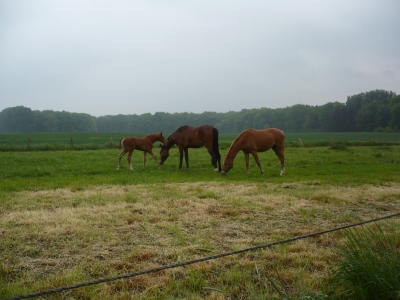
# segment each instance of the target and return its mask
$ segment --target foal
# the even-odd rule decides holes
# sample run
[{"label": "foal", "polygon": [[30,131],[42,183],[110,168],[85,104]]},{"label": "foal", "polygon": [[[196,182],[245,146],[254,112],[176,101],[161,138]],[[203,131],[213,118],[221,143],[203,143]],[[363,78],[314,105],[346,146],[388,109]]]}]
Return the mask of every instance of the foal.
[{"label": "foal", "polygon": [[150,134],[142,138],[137,138],[133,137],[123,138],[120,140],[119,149],[124,149],[119,155],[117,170],[121,169],[120,168],[120,163],[121,159],[125,154],[129,152],[127,159],[131,170],[133,170],[131,160],[132,152],[136,149],[144,152],[143,165],[144,169],[146,162],[146,156],[148,152],[155,160],[157,168],[159,168],[159,164],[157,158],[152,151],[153,145],[154,142],[158,141],[164,144],[166,141],[164,137],[161,132],[156,134]]}]

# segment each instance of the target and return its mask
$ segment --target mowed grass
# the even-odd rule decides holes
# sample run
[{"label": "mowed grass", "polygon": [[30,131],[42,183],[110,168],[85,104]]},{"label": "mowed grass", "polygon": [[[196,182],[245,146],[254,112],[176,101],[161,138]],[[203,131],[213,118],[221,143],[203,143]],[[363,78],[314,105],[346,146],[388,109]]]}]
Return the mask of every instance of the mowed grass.
[{"label": "mowed grass", "polygon": [[[400,202],[400,146],[380,147],[350,147],[340,151],[327,148],[286,148],[286,174],[279,176],[280,164],[272,150],[259,155],[266,174],[262,175],[251,157],[250,174],[246,174],[243,154],[239,154],[231,171],[225,176],[214,172],[206,149],[189,149],[190,168],[178,169],[178,150],[174,148],[164,165],[157,169],[154,160],[148,154],[146,168],[142,168],[143,152],[133,153],[133,171],[129,170],[125,156],[120,170],[116,170],[119,151],[115,149],[90,151],[54,151],[8,152],[0,153],[0,298],[9,297],[147,269],[263,244],[399,212]],[[318,293],[323,293],[335,260],[334,250],[343,243],[344,233],[340,231],[291,243],[164,271],[101,284],[40,297],[46,299],[264,299],[309,296],[318,299]],[[384,231],[398,239],[400,231],[399,217],[378,223]]]}]

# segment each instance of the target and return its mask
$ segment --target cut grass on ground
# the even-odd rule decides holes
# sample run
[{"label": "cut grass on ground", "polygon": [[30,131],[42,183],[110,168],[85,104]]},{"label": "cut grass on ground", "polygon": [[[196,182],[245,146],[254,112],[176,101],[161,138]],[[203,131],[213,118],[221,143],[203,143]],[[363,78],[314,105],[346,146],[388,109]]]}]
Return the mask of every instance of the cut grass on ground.
[{"label": "cut grass on ground", "polygon": [[[2,203],[0,224],[2,239],[0,246],[0,281],[4,296],[8,296],[137,271],[244,248],[383,216],[397,211],[400,206],[400,183],[388,183],[384,186],[362,185],[355,187],[324,185],[314,182],[273,184],[257,183],[228,183],[196,182],[176,184],[149,184],[102,186],[79,190],[64,189],[14,192],[3,198]],[[291,293],[300,294],[305,291],[319,292],[329,270],[330,261],[334,258],[332,250],[342,238],[341,231],[288,244],[185,267],[67,292],[71,298],[96,298],[102,295],[106,298],[123,299],[178,297],[216,299],[220,289],[228,299],[278,296],[267,278],[272,278]],[[399,219],[394,219],[382,226],[387,230],[400,233]],[[60,300],[66,294],[52,296]]]}]

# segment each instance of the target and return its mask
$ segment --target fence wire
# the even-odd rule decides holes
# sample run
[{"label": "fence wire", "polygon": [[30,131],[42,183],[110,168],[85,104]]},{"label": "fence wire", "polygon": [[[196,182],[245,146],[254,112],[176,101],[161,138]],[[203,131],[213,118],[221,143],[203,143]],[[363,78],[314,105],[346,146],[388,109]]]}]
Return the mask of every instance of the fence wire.
[{"label": "fence wire", "polygon": [[329,233],[374,222],[399,216],[400,212],[394,214],[369,220],[351,224],[313,233],[294,237],[274,242],[268,243],[233,251],[205,257],[169,265],[165,265],[160,267],[116,276],[107,278],[103,278],[91,281],[76,284],[37,292],[4,299],[5,300],[12,300],[33,298],[41,296],[48,295],[65,291],[98,284],[146,274],[159,272],[165,270],[189,265],[201,262],[207,261],[251,251],[274,246],[295,241]]}]

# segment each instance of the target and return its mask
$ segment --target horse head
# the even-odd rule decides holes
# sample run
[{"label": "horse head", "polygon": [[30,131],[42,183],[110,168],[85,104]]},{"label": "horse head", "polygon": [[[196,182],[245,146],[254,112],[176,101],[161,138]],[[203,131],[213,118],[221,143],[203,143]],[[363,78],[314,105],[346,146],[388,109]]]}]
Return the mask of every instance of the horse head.
[{"label": "horse head", "polygon": [[158,137],[158,141],[159,141],[164,144],[167,142],[167,141],[163,135],[161,131],[158,135],[160,135]]},{"label": "horse head", "polygon": [[160,152],[160,165],[163,165],[164,161],[165,162],[169,155],[169,150],[166,146],[168,142],[168,140],[166,140],[164,144],[160,144],[161,149]]},{"label": "horse head", "polygon": [[233,168],[233,158],[228,156],[229,155],[225,155],[224,158],[224,160],[221,173],[222,175],[226,175],[229,170]]}]

